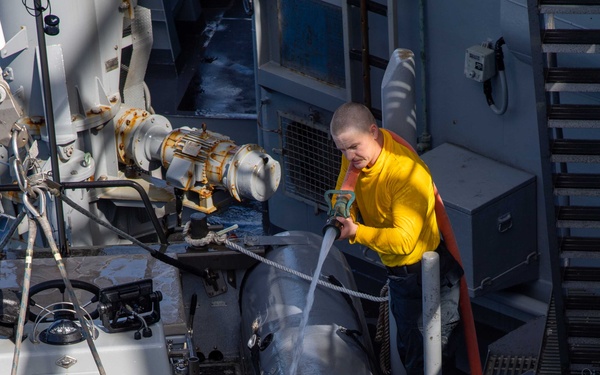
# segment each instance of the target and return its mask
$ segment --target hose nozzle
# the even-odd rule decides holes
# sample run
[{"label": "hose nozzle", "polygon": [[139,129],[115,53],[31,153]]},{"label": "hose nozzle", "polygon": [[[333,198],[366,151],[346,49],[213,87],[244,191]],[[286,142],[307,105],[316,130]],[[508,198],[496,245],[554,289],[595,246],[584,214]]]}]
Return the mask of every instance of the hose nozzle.
[{"label": "hose nozzle", "polygon": [[335,238],[336,240],[340,237],[341,233],[341,229],[343,228],[343,224],[337,220],[335,216],[330,216],[327,220],[322,230],[323,235],[325,235],[329,229],[331,229],[335,230]]},{"label": "hose nozzle", "polygon": [[[350,208],[355,199],[355,195],[353,191],[347,190],[329,190],[325,192],[324,196],[329,208],[328,213],[329,217],[326,222],[323,228],[323,236],[329,228],[333,228],[336,233],[335,239],[337,240],[340,236],[343,225],[336,219],[337,216],[346,218],[350,216]],[[335,203],[332,202],[335,195]]]}]

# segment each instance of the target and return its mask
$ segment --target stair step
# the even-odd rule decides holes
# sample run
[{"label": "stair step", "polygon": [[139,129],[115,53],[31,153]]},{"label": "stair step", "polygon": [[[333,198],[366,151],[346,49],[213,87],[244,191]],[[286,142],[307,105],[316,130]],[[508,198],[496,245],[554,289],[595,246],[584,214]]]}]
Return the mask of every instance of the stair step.
[{"label": "stair step", "polygon": [[600,69],[586,68],[546,68],[546,82],[545,87],[546,91],[555,92],[600,92]]},{"label": "stair step", "polygon": [[560,139],[562,140],[554,140],[551,145],[552,156],[551,158],[553,162],[569,162],[592,163],[600,163],[600,140]]},{"label": "stair step", "polygon": [[[598,358],[600,358],[600,339],[587,338],[577,339],[569,338],[569,343],[570,351],[569,357],[571,365],[578,364],[584,364],[588,366],[588,370],[590,367],[598,369],[596,366],[600,365]],[[580,374],[587,374],[583,370]]]},{"label": "stair step", "polygon": [[567,0],[539,0],[539,7],[540,13],[547,13],[554,14],[552,13],[569,14],[595,14],[600,13],[600,1],[596,0],[575,0],[571,1]]},{"label": "stair step", "polygon": [[596,5],[600,6],[600,0],[539,0],[539,5],[541,6],[552,5],[559,5],[580,6],[591,6]]},{"label": "stair step", "polygon": [[600,175],[594,174],[589,174],[563,173],[553,175],[554,185],[554,194],[562,196],[600,196]]},{"label": "stair step", "polygon": [[570,259],[574,258],[585,259],[600,259],[600,238],[582,237],[564,237],[558,239],[559,243],[559,248],[562,259]]},{"label": "stair step", "polygon": [[[596,267],[568,267],[563,269],[563,278],[564,282],[600,282],[600,273]],[[578,292],[582,293],[585,291],[581,290]]]},{"label": "stair step", "polygon": [[600,30],[588,29],[548,29],[543,32],[542,41],[542,51],[546,53],[600,53]]},{"label": "stair step", "polygon": [[592,259],[596,260],[600,259],[600,239],[594,238],[567,237],[559,239],[560,253],[561,259]]},{"label": "stair step", "polygon": [[557,228],[600,228],[600,207],[572,206],[556,206]]},{"label": "stair step", "polygon": [[596,312],[600,311],[600,295],[592,293],[581,291],[568,291],[567,295],[565,298],[565,305],[566,309],[571,310],[596,310]]},{"label": "stair step", "polygon": [[548,126],[554,128],[591,128],[600,127],[600,106],[590,105],[572,105],[563,104],[559,105],[553,105],[548,107]]},{"label": "stair step", "polygon": [[569,337],[589,338],[591,339],[600,337],[600,321],[595,320],[591,321],[586,319],[582,317],[583,318],[572,320],[570,317],[568,320],[568,333]]}]

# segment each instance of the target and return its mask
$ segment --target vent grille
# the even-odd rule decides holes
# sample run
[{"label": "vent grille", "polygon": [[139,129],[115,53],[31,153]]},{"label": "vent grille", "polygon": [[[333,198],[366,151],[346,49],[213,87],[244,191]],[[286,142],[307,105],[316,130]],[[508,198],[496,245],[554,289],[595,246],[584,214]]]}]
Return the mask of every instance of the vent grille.
[{"label": "vent grille", "polygon": [[330,137],[327,127],[320,124],[311,123],[289,114],[279,113],[281,128],[283,132],[283,167],[285,191],[288,195],[326,211],[328,210],[324,197],[325,191],[335,188],[340,168],[341,154]]},{"label": "vent grille", "polygon": [[493,355],[488,360],[485,375],[503,375],[524,374],[530,370],[534,370],[536,365],[536,358],[532,357],[510,356],[502,356],[504,355],[497,356]]}]

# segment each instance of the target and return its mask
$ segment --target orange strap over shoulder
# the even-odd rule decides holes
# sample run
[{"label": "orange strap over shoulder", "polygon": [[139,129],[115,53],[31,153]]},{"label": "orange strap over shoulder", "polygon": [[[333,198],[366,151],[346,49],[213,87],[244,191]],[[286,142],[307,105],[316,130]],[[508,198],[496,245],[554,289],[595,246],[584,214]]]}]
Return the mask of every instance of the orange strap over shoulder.
[{"label": "orange strap over shoulder", "polygon": [[[478,344],[474,321],[466,279],[463,274],[460,283],[460,299],[459,306],[463,322],[468,358],[472,375],[482,375],[482,370]],[[462,262],[457,244],[450,221],[448,217],[442,200],[434,183],[435,200],[435,210],[437,223],[446,245],[450,252],[462,267]],[[359,175],[361,171],[357,169],[350,164],[343,183],[341,189],[354,191]],[[391,131],[386,129],[391,135],[394,140],[417,154],[413,147],[403,138]]]}]

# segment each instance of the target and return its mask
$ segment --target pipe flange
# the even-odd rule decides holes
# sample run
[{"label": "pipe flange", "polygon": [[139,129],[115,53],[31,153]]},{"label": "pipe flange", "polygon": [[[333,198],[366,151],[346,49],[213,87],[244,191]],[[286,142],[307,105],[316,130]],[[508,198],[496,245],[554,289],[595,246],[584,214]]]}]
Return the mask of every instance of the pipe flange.
[{"label": "pipe flange", "polygon": [[233,197],[240,201],[242,197],[250,198],[260,202],[265,201],[271,197],[276,191],[279,185],[281,178],[281,169],[280,164],[269,155],[265,151],[262,147],[254,144],[248,144],[239,147],[237,151],[231,160],[227,174],[226,185]]}]

